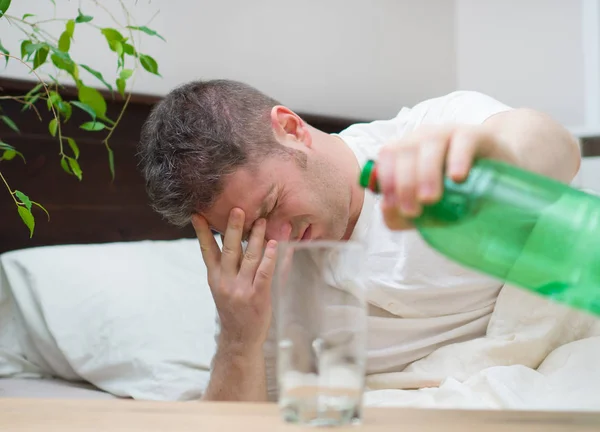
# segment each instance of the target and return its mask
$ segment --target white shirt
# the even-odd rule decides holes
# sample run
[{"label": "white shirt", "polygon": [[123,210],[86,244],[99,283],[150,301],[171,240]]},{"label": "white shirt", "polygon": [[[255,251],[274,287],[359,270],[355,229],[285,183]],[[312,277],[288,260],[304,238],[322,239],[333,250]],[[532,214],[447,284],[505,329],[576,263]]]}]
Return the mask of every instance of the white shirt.
[{"label": "white shirt", "polygon": [[[456,264],[442,256],[423,241],[417,231],[392,232],[385,226],[380,208],[380,199],[367,191],[359,219],[351,238],[368,244],[366,263],[368,314],[368,335],[367,374],[402,371],[408,364],[426,356],[441,346],[483,336],[498,294],[503,284],[499,281]],[[402,137],[421,125],[462,124],[480,124],[492,115],[511,108],[483,94],[461,91],[425,101],[411,108],[403,108],[394,119],[353,125],[337,135],[352,149],[361,167],[369,158],[376,159],[382,146]],[[269,398],[274,401],[277,397],[275,332],[272,328],[264,347]]]}]

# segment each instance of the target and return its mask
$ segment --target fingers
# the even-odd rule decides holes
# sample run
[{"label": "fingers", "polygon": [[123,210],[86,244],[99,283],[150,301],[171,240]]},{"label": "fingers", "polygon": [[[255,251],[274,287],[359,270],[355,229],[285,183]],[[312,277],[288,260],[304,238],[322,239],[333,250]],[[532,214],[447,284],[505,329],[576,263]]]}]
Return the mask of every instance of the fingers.
[{"label": "fingers", "polygon": [[239,275],[242,280],[246,281],[250,284],[253,280],[260,262],[260,260],[263,254],[263,250],[266,227],[266,219],[259,219],[254,223],[247,247],[241,262]]},{"label": "fingers", "polygon": [[418,159],[416,163],[417,167],[417,199],[424,204],[429,204],[438,201],[442,195],[443,187],[444,163],[446,157],[448,146],[448,141],[444,135],[440,137],[433,137],[423,142],[420,146]]},{"label": "fingers", "polygon": [[407,217],[414,217],[421,213],[421,207],[417,200],[416,192],[417,180],[417,160],[419,153],[417,146],[408,146],[396,155],[395,165],[396,165],[395,171],[394,186],[396,193],[396,199],[399,206],[399,210]]},{"label": "fingers", "polygon": [[208,272],[216,271],[219,265],[221,252],[212,232],[205,218],[199,215],[192,215],[192,224],[196,233],[197,238],[198,238],[203,259],[207,267]]},{"label": "fingers", "polygon": [[271,239],[266,246],[263,258],[256,272],[254,280],[254,289],[256,293],[262,296],[266,295],[270,295],[270,290],[276,263],[276,254],[277,242]]},{"label": "fingers", "polygon": [[399,230],[413,228],[410,220],[421,215],[423,205],[433,204],[442,197],[444,189],[444,176],[448,175],[453,180],[459,182],[465,180],[477,156],[484,157],[498,153],[495,138],[484,129],[468,126],[444,126],[437,128],[423,129],[383,149],[380,155],[378,165],[378,178],[384,198],[382,209],[385,222],[392,229]]},{"label": "fingers", "polygon": [[229,280],[237,278],[242,251],[242,241],[244,221],[244,211],[235,207],[230,213],[228,224],[223,239],[223,246],[221,256],[221,277]]},{"label": "fingers", "polygon": [[478,149],[481,148],[484,150],[486,137],[482,136],[481,134],[471,130],[462,129],[457,131],[451,138],[451,141],[446,162],[446,171],[448,176],[455,182],[461,182],[466,179],[471,168]]}]

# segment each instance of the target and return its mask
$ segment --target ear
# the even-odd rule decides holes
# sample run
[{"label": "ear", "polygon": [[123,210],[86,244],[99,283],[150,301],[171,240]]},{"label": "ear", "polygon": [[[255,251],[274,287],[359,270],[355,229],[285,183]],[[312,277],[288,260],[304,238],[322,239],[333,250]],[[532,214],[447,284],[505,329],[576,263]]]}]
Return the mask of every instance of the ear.
[{"label": "ear", "polygon": [[297,147],[301,146],[308,147],[312,147],[312,138],[307,124],[302,119],[302,118],[288,108],[280,105],[275,105],[271,111],[271,121],[274,133],[281,144],[292,147]]}]

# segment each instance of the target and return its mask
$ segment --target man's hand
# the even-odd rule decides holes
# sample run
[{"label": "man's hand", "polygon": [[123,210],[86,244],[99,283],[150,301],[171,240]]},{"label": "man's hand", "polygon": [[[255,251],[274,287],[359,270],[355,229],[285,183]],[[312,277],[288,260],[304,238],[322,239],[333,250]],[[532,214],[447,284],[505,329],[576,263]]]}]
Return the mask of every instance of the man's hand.
[{"label": "man's hand", "polygon": [[200,242],[202,256],[207,268],[208,281],[218,312],[221,328],[211,381],[204,398],[215,400],[262,400],[266,398],[264,363],[262,346],[267,336],[271,319],[271,306],[270,289],[275,265],[276,249],[276,241],[269,241],[263,252],[266,224],[265,220],[259,220],[255,223],[245,252],[242,251],[242,238],[244,222],[244,212],[240,209],[232,209],[223,241],[223,251],[220,250],[206,220],[200,216],[194,216],[192,222]]},{"label": "man's hand", "polygon": [[254,225],[245,253],[242,250],[242,237],[244,222],[244,212],[240,209],[232,209],[223,241],[223,249],[221,253],[205,219],[195,215],[193,223],[199,239],[203,258],[207,267],[208,281],[219,315],[221,326],[221,343],[238,348],[242,351],[255,351],[261,348],[267,336],[271,318],[271,307],[270,290],[275,264],[275,256],[276,242],[268,242],[263,255],[264,240],[266,225],[265,220],[258,220]]},{"label": "man's hand", "polygon": [[476,157],[493,158],[516,164],[516,157],[499,138],[483,126],[446,126],[420,129],[399,141],[383,148],[378,158],[378,176],[381,190],[384,195],[383,211],[386,223],[391,229],[407,229],[413,227],[409,220],[421,214],[422,206],[436,202],[441,198],[443,190],[443,176],[446,175],[456,182],[464,181],[467,176]]},{"label": "man's hand", "polygon": [[456,125],[423,127],[406,137],[383,148],[378,159],[378,175],[380,188],[385,197],[382,207],[386,224],[390,229],[399,230],[413,228],[410,219],[421,215],[423,205],[435,203],[441,198],[443,190],[443,176],[448,176],[457,183],[466,179],[475,159],[486,158],[499,160],[566,182],[571,181],[579,168],[580,158],[578,143],[567,130],[544,114],[528,109],[517,109],[493,115],[481,125]]}]

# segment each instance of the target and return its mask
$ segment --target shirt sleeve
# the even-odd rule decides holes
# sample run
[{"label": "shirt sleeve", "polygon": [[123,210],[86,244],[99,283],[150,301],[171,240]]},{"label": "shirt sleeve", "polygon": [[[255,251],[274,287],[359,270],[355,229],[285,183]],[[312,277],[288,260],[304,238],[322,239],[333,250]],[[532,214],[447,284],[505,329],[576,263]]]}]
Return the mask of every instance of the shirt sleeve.
[{"label": "shirt sleeve", "polygon": [[411,110],[402,110],[396,118],[401,121],[414,124],[418,126],[427,124],[431,125],[454,124],[481,124],[493,115],[513,109],[505,104],[487,95],[473,91],[456,91],[446,95],[424,101],[416,105]]},{"label": "shirt sleeve", "polygon": [[402,108],[395,117],[383,120],[378,120],[366,123],[357,123],[350,126],[338,135],[351,142],[356,141],[360,142],[354,150],[356,152],[366,151],[365,147],[371,147],[371,151],[376,151],[382,145],[403,137],[423,125],[466,124],[480,124],[495,114],[511,110],[509,106],[483,93],[472,91],[456,91],[446,95],[426,100],[419,103],[410,108],[406,107]]}]

